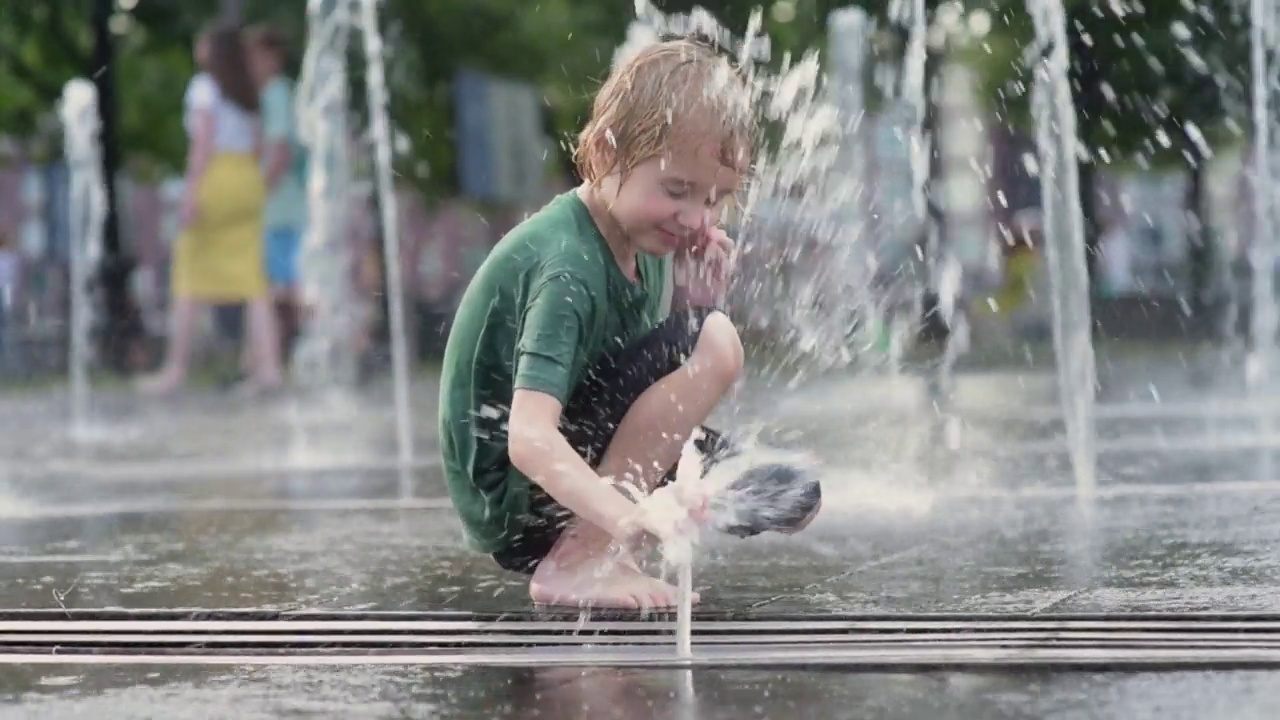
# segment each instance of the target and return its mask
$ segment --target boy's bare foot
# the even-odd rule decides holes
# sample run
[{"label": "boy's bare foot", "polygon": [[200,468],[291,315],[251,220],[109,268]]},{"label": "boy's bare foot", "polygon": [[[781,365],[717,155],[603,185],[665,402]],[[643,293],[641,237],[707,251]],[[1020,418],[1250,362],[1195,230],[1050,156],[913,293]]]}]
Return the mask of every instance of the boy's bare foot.
[{"label": "boy's bare foot", "polygon": [[[530,585],[530,596],[536,604],[619,609],[665,609],[679,606],[679,593],[676,587],[661,580],[647,575],[629,563],[621,560],[604,559],[575,568],[565,568],[551,564],[544,560],[535,573]],[[694,592],[691,600],[696,604],[699,600],[699,594]]]},{"label": "boy's bare foot", "polygon": [[[679,602],[679,589],[661,580],[647,575],[626,555],[620,557],[611,551],[612,539],[603,531],[579,520],[564,532],[553,549],[537,568],[530,582],[530,595],[535,603],[566,606],[632,609],[675,608]],[[692,599],[695,604],[699,598],[695,591]]]}]

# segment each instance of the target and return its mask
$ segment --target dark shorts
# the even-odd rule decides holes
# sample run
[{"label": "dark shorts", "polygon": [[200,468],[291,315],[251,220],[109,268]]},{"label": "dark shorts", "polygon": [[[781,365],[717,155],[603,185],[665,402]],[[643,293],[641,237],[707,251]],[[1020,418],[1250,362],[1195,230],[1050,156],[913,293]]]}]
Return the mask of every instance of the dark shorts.
[{"label": "dark shorts", "polygon": [[215,327],[219,335],[231,342],[238,342],[242,339],[244,330],[244,303],[233,303],[231,304],[219,304],[212,307]]},{"label": "dark shorts", "polygon": [[[611,442],[618,426],[640,395],[663,378],[679,369],[692,353],[706,317],[714,310],[675,311],[661,324],[622,351],[606,356],[587,371],[585,380],[574,390],[562,413],[561,430],[568,441],[593,469],[597,466]],[[529,514],[522,532],[506,548],[493,554],[494,560],[504,569],[529,575],[550,551],[574,515],[535,485],[531,485]]]}]

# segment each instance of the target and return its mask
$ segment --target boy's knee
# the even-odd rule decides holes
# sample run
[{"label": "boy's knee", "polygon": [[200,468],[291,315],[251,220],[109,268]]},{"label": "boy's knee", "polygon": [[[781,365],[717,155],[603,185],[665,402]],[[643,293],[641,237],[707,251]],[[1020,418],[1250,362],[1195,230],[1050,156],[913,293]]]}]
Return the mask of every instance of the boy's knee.
[{"label": "boy's knee", "polygon": [[694,351],[694,355],[700,363],[726,384],[732,384],[739,377],[744,365],[744,350],[738,333],[729,317],[722,312],[717,311],[709,314],[703,322]]}]

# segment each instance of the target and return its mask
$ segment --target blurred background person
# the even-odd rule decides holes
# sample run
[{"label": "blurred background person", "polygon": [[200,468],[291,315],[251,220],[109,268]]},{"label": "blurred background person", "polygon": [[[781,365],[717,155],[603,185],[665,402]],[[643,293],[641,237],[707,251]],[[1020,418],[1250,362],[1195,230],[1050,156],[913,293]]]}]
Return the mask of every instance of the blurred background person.
[{"label": "blurred background person", "polygon": [[199,310],[210,304],[246,304],[249,336],[253,361],[249,389],[270,389],[282,384],[279,347],[269,296],[262,250],[262,215],[267,195],[257,158],[261,132],[258,120],[259,95],[249,71],[240,32],[235,27],[223,26],[202,32],[196,40],[195,59],[202,71],[193,78],[187,90],[185,122],[189,143],[181,221],[183,229],[175,245],[172,267],[173,304],[166,357],[160,372],[139,382],[142,392],[165,395],[183,385],[187,377]]},{"label": "blurred background person", "polygon": [[267,199],[263,217],[265,262],[280,339],[281,355],[286,364],[299,331],[301,314],[299,305],[298,270],[301,240],[307,220],[306,176],[307,172],[307,152],[298,139],[294,108],[295,100],[293,80],[284,71],[289,58],[288,46],[283,34],[275,27],[264,24],[249,28],[246,39],[250,67],[260,91],[263,144],[262,170],[267,192]]}]

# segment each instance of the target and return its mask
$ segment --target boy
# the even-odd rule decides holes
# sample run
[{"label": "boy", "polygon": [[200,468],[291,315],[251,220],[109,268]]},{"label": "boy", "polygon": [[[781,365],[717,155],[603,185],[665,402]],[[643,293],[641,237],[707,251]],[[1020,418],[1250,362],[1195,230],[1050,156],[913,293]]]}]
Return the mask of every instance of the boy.
[{"label": "boy", "polygon": [[[745,84],[729,62],[709,47],[684,39],[653,44],[618,67],[599,92],[575,156],[584,183],[554,200],[503,238],[479,269],[462,298],[445,350],[440,403],[441,442],[447,486],[473,548],[490,554],[503,569],[531,575],[530,595],[538,603],[627,608],[675,605],[677,590],[612,553],[613,546],[670,539],[674,527],[698,514],[700,499],[674,492],[685,518],[657,518],[631,498],[650,494],[676,464],[682,448],[733,385],[743,365],[743,349],[730,319],[719,310],[687,308],[672,284],[672,254],[697,256],[714,280],[713,295],[722,297],[731,242],[713,223],[747,169],[754,130]],[[743,536],[769,529],[791,532],[806,526],[821,504],[816,482],[786,469],[766,472],[765,483],[802,483],[787,511],[771,513],[772,527],[752,522],[728,530]],[[708,430],[700,445],[704,466],[733,451],[729,443]]]},{"label": "boy", "polygon": [[281,353],[286,362],[299,330],[300,314],[298,306],[298,259],[303,229],[307,222],[307,202],[305,186],[305,149],[297,141],[294,117],[294,95],[292,82],[283,73],[288,47],[280,33],[270,26],[260,25],[247,31],[247,43],[250,66],[260,89],[263,138],[263,172],[269,195],[264,212],[264,242],[266,270],[271,284],[280,333]]}]

